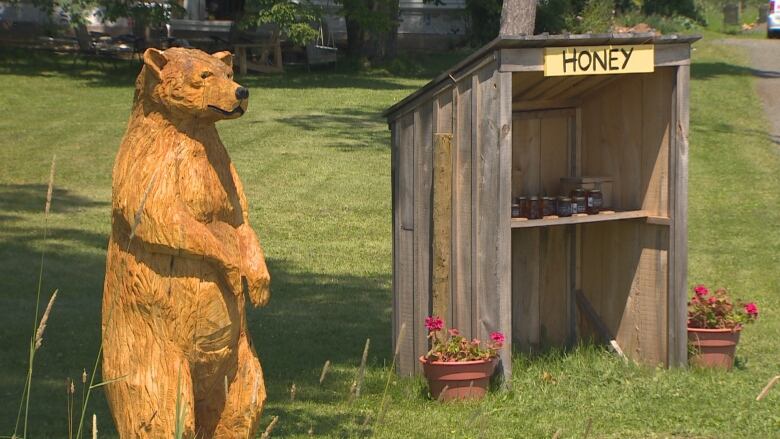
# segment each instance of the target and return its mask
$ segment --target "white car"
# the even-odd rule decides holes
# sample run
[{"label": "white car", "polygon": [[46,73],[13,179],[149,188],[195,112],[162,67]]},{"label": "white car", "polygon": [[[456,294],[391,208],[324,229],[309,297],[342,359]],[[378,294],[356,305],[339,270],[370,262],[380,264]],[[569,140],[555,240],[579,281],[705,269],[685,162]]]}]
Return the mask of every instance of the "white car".
[{"label": "white car", "polygon": [[769,2],[767,22],[767,38],[775,38],[780,37],[780,0],[770,0]]}]

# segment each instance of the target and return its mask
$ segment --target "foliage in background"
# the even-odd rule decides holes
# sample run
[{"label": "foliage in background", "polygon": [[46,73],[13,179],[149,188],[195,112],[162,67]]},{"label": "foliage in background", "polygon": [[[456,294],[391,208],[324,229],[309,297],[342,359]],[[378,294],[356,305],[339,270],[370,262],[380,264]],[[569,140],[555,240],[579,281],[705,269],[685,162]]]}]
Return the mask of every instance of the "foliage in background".
[{"label": "foliage in background", "polygon": [[[69,23],[74,27],[86,24],[88,16],[94,13],[102,20],[108,22],[115,21],[120,18],[127,18],[154,27],[159,27],[170,21],[170,19],[183,14],[184,8],[175,0],[149,1],[125,0],[30,0],[31,4],[51,17],[56,14],[66,17]],[[23,0],[12,0],[10,4],[18,4]]]},{"label": "foliage in background", "polygon": [[314,5],[308,0],[249,0],[246,5],[244,19],[241,24],[245,27],[256,26],[271,23],[275,24],[286,39],[297,45],[303,45],[315,39],[319,32],[312,26],[321,20],[322,14],[322,9]]},{"label": "foliage in background", "polygon": [[[498,35],[500,24],[500,19],[502,7],[502,0],[466,0],[465,11],[467,26],[466,30],[467,36],[467,42],[472,46],[477,47],[483,45],[492,40]],[[537,10],[537,21],[539,19]]]}]

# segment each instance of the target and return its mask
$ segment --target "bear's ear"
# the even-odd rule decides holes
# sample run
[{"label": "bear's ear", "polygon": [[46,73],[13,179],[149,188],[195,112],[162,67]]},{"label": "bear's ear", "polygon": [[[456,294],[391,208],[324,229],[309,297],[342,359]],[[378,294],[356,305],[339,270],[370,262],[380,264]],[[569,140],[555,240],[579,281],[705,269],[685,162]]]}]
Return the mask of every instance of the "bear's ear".
[{"label": "bear's ear", "polygon": [[222,61],[228,66],[231,68],[233,67],[233,56],[231,52],[227,51],[223,51],[215,53],[212,56]]},{"label": "bear's ear", "polygon": [[168,61],[165,57],[163,51],[153,48],[148,48],[144,53],[143,57],[145,65],[149,67],[153,71],[157,77],[160,77],[160,73],[163,68],[167,63]]}]

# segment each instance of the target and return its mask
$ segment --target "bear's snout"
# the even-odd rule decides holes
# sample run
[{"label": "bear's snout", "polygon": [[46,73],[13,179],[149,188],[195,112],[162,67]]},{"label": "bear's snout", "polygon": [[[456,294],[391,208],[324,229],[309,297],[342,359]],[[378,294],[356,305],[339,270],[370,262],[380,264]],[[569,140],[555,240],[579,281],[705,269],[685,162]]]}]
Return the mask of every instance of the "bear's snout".
[{"label": "bear's snout", "polygon": [[249,92],[248,88],[241,86],[239,86],[235,91],[235,95],[237,99],[242,100],[247,99],[249,96]]}]

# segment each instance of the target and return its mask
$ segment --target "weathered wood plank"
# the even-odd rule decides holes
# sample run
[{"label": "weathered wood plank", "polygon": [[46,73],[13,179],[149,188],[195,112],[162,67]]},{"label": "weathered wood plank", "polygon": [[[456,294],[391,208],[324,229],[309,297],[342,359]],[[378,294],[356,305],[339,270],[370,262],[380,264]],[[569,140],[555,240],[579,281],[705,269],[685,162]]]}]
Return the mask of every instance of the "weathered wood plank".
[{"label": "weathered wood plank", "polygon": [[531,48],[529,49],[501,49],[499,53],[499,70],[502,72],[514,72],[537,71],[542,71],[544,62],[543,49],[539,48]]},{"label": "weathered wood plank", "polygon": [[512,282],[511,278],[512,260],[511,246],[512,234],[510,222],[512,191],[512,150],[513,146],[512,137],[512,73],[494,73],[494,79],[498,87],[498,124],[496,128],[498,132],[499,170],[498,212],[503,213],[498,216],[496,243],[496,265],[497,287],[499,306],[499,325],[497,329],[508,337],[501,353],[501,365],[503,369],[505,386],[510,386],[512,370],[512,348],[511,343],[512,321]]},{"label": "weathered wood plank", "polygon": [[[649,213],[641,210],[625,211],[621,212],[603,211],[598,214],[566,217],[553,217],[536,220],[516,219],[511,219],[511,228],[534,228],[554,226],[594,223],[609,221],[617,221],[631,219],[640,219],[649,218]],[[660,221],[657,217],[652,223]]]},{"label": "weathered wood plank", "polygon": [[557,99],[555,100],[543,100],[521,101],[515,101],[512,105],[513,111],[518,112],[538,110],[540,111],[558,109],[577,108],[582,102],[578,99]]},{"label": "weathered wood plank", "polygon": [[530,229],[528,230],[513,230],[512,235],[512,310],[513,314],[512,327],[512,338],[517,344],[517,350],[527,351],[538,347],[540,342],[540,332],[539,255],[539,229]]},{"label": "weathered wood plank", "polygon": [[[475,165],[476,181],[475,190],[477,195],[475,204],[476,220],[476,240],[474,248],[474,258],[477,264],[475,293],[476,301],[476,330],[474,335],[482,339],[487,339],[490,333],[501,329],[501,301],[499,287],[499,273],[500,265],[498,237],[502,235],[499,226],[499,218],[508,216],[510,209],[508,203],[501,199],[501,178],[500,129],[498,125],[500,96],[498,92],[497,73],[493,71],[492,66],[487,66],[475,75],[477,129],[476,156]],[[507,193],[507,201],[511,196]]]},{"label": "weathered wood plank", "polygon": [[675,68],[660,68],[652,75],[643,75],[643,113],[642,136],[642,158],[641,191],[644,195],[642,207],[653,215],[662,217],[668,215],[669,175],[669,148],[670,140],[672,92],[675,78]]},{"label": "weathered wood plank", "polygon": [[540,303],[540,320],[542,341],[557,346],[563,346],[568,340],[568,296],[569,290],[568,273],[569,250],[566,243],[566,234],[565,227],[548,227],[540,229],[540,283],[539,287]]},{"label": "weathered wood plank", "polygon": [[399,200],[399,138],[400,124],[396,121],[390,123],[391,141],[391,191],[392,221],[392,247],[391,251],[392,267],[392,283],[391,288],[393,295],[392,308],[392,329],[393,351],[395,352],[399,342],[398,336],[401,323],[401,318],[399,304],[400,291],[399,278],[400,269],[399,262],[400,215]]},{"label": "weathered wood plank", "polygon": [[452,318],[450,325],[459,329],[465,333],[471,331],[472,289],[472,215],[474,210],[472,204],[472,96],[471,81],[459,83],[456,104],[455,148],[454,153],[455,157],[453,189],[453,264],[452,275],[453,283]]},{"label": "weathered wood plank", "polygon": [[655,48],[655,64],[656,68],[668,66],[690,65],[690,54],[691,48],[689,44],[669,44],[665,45],[657,45]]},{"label": "weathered wood plank", "polygon": [[[414,338],[415,342],[414,353],[415,358],[428,352],[427,332],[423,324],[424,320],[430,313],[431,288],[431,215],[433,155],[432,110],[433,103],[429,102],[414,111],[414,185],[415,189],[414,202],[414,215],[415,219],[414,238],[414,310],[413,314],[414,324]],[[414,361],[415,371],[420,372],[422,367],[418,361]]]},{"label": "weathered wood plank", "polygon": [[435,119],[434,117],[435,128],[434,132],[445,133],[452,133],[453,131],[452,125],[453,115],[452,113],[453,109],[453,92],[446,93],[446,92],[439,95],[435,105]]},{"label": "weathered wood plank", "polygon": [[400,345],[398,363],[398,372],[403,375],[410,375],[415,372],[416,364],[415,354],[414,283],[414,149],[414,119],[412,113],[396,122],[399,128],[398,139],[398,198],[399,226],[397,230],[398,250],[396,254],[397,270],[396,277],[398,286],[396,292],[397,328],[405,323],[406,329],[402,339],[397,340]]},{"label": "weathered wood plank", "polygon": [[512,95],[516,98],[539,84],[545,80],[543,72],[528,72],[526,73],[512,73]]},{"label": "weathered wood plank", "polygon": [[434,164],[433,197],[433,290],[432,304],[433,315],[442,316],[447,316],[449,312],[450,290],[451,247],[452,205],[452,134],[436,133],[434,137]]},{"label": "weathered wood plank", "polygon": [[668,300],[669,324],[669,345],[668,362],[671,367],[687,365],[687,329],[686,308],[687,286],[687,227],[688,143],[689,115],[689,91],[690,67],[686,65],[677,67],[676,83],[673,104],[673,143],[670,153],[670,211],[671,223]]},{"label": "weathered wood plank", "polygon": [[569,126],[570,118],[574,115],[573,111],[552,110],[550,114],[544,115],[540,120],[541,127],[540,171],[541,190],[540,195],[556,196],[560,193],[561,187],[560,179],[568,174],[569,146],[570,142],[569,135]]}]

